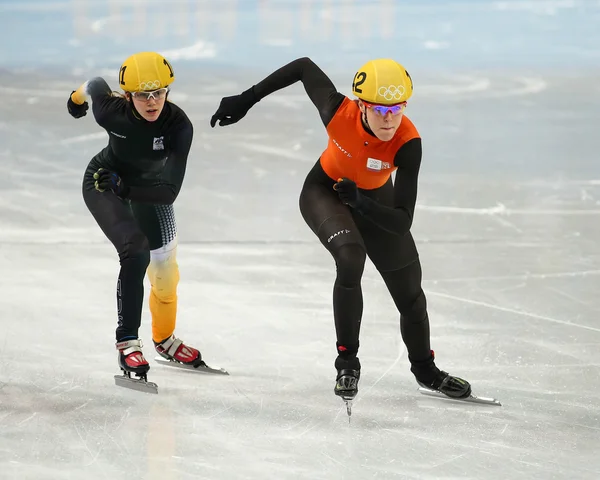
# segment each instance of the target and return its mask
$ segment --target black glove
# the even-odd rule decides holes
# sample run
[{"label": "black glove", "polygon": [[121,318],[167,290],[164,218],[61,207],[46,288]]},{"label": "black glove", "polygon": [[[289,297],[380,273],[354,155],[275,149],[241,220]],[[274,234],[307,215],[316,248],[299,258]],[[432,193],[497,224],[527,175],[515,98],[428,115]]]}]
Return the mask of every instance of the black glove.
[{"label": "black glove", "polygon": [[112,190],[116,195],[122,198],[126,197],[129,189],[124,184],[122,180],[118,174],[102,168],[100,168],[93,176],[95,183],[95,189],[101,192],[108,190]]},{"label": "black glove", "polygon": [[68,111],[70,115],[77,119],[82,117],[86,115],[89,108],[88,102],[87,101],[80,105],[76,104],[72,99],[72,94],[76,92],[74,90],[69,97],[67,104]]},{"label": "black glove", "polygon": [[210,126],[214,128],[218,120],[220,126],[226,126],[236,123],[244,117],[250,108],[258,102],[252,88],[250,88],[239,95],[231,96],[222,98],[219,106],[216,112],[212,117],[210,122]]},{"label": "black glove", "polygon": [[340,178],[338,182],[334,184],[333,188],[337,192],[340,199],[344,204],[348,205],[353,208],[357,208],[361,204],[362,196],[358,190],[357,186],[355,182],[347,178]]}]

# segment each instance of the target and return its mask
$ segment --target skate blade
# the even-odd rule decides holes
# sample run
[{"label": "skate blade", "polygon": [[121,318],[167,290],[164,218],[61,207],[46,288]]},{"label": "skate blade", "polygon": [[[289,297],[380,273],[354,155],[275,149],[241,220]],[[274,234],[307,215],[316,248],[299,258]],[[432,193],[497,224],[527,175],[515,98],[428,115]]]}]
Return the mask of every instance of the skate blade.
[{"label": "skate blade", "polygon": [[158,384],[151,382],[141,379],[131,378],[125,375],[114,375],[115,385],[126,388],[147,393],[158,394]]},{"label": "skate blade", "polygon": [[347,413],[349,421],[350,423],[350,418],[352,414],[352,400],[346,400],[344,399],[346,405]]},{"label": "skate blade", "polygon": [[182,364],[178,362],[166,359],[160,356],[155,357],[155,361],[162,364],[183,369],[210,374],[229,375],[229,374],[225,369],[216,367],[211,367],[207,365],[204,365],[196,367],[189,365]]},{"label": "skate blade", "polygon": [[348,417],[349,417],[349,421],[352,414],[352,403],[356,396],[357,395],[347,395],[339,394],[335,394],[340,397],[345,403]]},{"label": "skate blade", "polygon": [[494,398],[477,396],[472,394],[468,397],[464,398],[453,398],[446,395],[441,392],[423,387],[419,387],[419,392],[427,396],[429,396],[451,400],[489,405],[502,406],[501,402]]}]

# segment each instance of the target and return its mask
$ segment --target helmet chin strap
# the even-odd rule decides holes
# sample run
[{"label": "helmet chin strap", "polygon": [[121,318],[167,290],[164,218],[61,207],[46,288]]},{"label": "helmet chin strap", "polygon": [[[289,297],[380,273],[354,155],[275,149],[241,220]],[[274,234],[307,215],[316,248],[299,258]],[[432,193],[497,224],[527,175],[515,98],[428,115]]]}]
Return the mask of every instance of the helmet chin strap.
[{"label": "helmet chin strap", "polygon": [[375,136],[368,122],[367,116],[366,114],[366,110],[363,112],[361,112],[361,118],[363,126],[367,132]]},{"label": "helmet chin strap", "polygon": [[136,109],[130,92],[127,92],[128,108],[130,108],[132,113],[135,118],[139,120],[143,120],[143,118],[140,113]]}]

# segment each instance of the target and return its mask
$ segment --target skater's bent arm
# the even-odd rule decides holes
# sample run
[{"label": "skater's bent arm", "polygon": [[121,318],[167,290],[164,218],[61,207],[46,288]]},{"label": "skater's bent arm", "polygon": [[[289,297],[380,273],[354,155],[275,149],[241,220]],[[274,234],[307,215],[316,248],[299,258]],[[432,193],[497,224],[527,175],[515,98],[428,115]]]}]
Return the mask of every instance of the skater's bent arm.
[{"label": "skater's bent arm", "polygon": [[92,106],[95,117],[99,124],[110,115],[110,110],[111,100],[113,97],[113,93],[105,80],[101,77],[95,77],[81,85],[77,90],[72,93],[71,98],[75,104],[81,105],[90,97],[92,101]]},{"label": "skater's bent arm", "polygon": [[73,92],[71,97],[74,103],[80,105],[84,103],[90,96],[92,100],[95,103],[105,97],[112,97],[112,92],[106,81],[101,77],[95,77],[81,85],[77,90]]},{"label": "skater's bent arm", "polygon": [[327,126],[344,99],[344,95],[338,92],[329,77],[308,57],[301,57],[280,68],[252,87],[256,102],[276,91],[287,87],[301,80],[305,90],[312,102],[318,110],[323,123]]},{"label": "skater's bent arm", "polygon": [[396,174],[394,185],[394,207],[392,208],[383,205],[368,197],[364,196],[358,211],[372,222],[384,229],[394,234],[403,235],[409,231],[412,225],[417,195],[418,178],[422,154],[421,138],[416,138],[407,142],[400,148],[395,157],[395,164],[398,168]]},{"label": "skater's bent arm", "polygon": [[134,186],[130,187],[127,196],[128,199],[141,203],[164,204],[172,204],[176,199],[183,183],[186,169],[188,156],[191,146],[193,135],[193,128],[191,122],[187,121],[184,125],[173,137],[173,146],[165,167],[160,184],[148,187],[138,187]]}]

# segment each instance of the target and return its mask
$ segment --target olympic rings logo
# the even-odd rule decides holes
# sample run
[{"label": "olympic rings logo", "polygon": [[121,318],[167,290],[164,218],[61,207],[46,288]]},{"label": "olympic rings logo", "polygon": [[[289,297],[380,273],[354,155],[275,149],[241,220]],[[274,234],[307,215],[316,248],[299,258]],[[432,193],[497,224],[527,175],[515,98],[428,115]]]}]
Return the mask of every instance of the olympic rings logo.
[{"label": "olympic rings logo", "polygon": [[158,89],[160,86],[160,81],[158,80],[153,80],[155,81],[141,82],[140,81],[139,88],[141,91],[152,90]]},{"label": "olympic rings logo", "polygon": [[378,89],[378,95],[389,101],[394,100],[401,100],[405,93],[405,87],[402,85],[394,86],[396,85],[391,85],[387,87],[383,86]]}]

